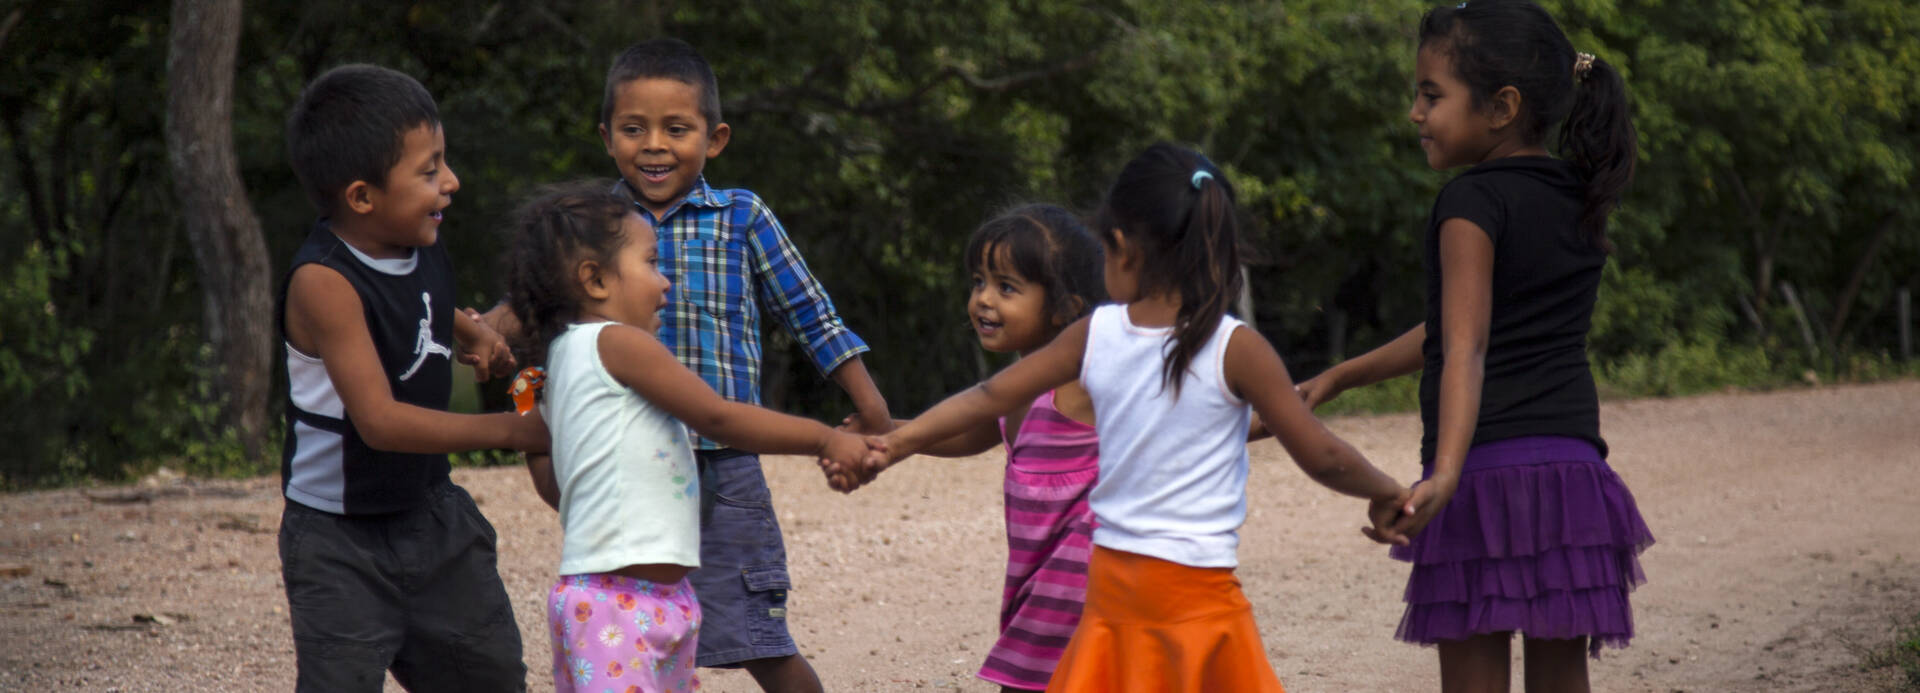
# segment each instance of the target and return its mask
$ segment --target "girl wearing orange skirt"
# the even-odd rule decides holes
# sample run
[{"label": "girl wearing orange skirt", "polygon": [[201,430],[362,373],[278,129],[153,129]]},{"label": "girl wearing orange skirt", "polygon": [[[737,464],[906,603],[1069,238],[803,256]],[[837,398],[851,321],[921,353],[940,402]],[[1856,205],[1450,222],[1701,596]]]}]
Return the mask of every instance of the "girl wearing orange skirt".
[{"label": "girl wearing orange skirt", "polygon": [[1251,413],[1255,412],[1312,479],[1345,494],[1368,498],[1378,539],[1405,541],[1385,528],[1407,501],[1407,491],[1315,420],[1294,390],[1283,363],[1268,341],[1225,311],[1240,289],[1239,242],[1232,191],[1223,173],[1197,152],[1159,143],[1126,165],[1094,220],[1106,251],[1106,291],[1118,304],[1105,304],[985,383],[954,396],[885,437],[885,449],[865,462],[873,470],[999,415],[1077,379],[1092,398],[1099,444],[1099,477],[1088,499],[1096,521],[1083,617],[1046,689],[1050,691],[1282,691],[1234,571],[1246,506],[1247,440]]}]

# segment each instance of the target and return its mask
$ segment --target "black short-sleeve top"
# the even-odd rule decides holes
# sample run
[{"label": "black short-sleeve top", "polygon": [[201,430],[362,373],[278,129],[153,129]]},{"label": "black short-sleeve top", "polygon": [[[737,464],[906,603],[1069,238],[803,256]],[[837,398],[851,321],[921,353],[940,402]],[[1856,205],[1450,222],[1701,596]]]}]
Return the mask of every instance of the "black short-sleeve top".
[{"label": "black short-sleeve top", "polygon": [[1437,439],[1439,388],[1443,364],[1440,238],[1442,223],[1455,217],[1471,221],[1487,233],[1494,245],[1490,324],[1481,402],[1472,444],[1535,435],[1567,436],[1591,441],[1604,457],[1608,450],[1599,432],[1597,391],[1585,350],[1606,253],[1579,232],[1585,183],[1573,165],[1548,156],[1503,158],[1478,164],[1443,187],[1432,209],[1425,236],[1426,304],[1426,337],[1423,344],[1424,368],[1420,389],[1423,464],[1432,464]]}]

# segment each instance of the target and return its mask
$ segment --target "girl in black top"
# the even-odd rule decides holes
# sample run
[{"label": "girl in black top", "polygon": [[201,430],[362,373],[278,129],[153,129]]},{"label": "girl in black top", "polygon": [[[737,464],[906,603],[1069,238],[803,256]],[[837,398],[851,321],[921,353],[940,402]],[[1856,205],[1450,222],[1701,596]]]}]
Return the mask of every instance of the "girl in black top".
[{"label": "girl in black top", "polygon": [[[1586,657],[1604,645],[1625,646],[1633,633],[1628,593],[1643,580],[1636,556],[1653,541],[1628,490],[1608,466],[1585,344],[1607,248],[1605,221],[1632,176],[1637,147],[1621,75],[1604,61],[1574,50],[1549,14],[1526,0],[1471,0],[1429,11],[1421,23],[1415,101],[1409,113],[1428,163],[1437,170],[1472,167],[1442,188],[1425,231],[1426,321],[1395,340],[1299,385],[1312,407],[1347,389],[1422,370],[1423,474],[1395,527],[1414,538],[1391,553],[1413,563],[1399,639],[1438,646],[1443,690],[1506,691],[1511,634],[1523,632],[1526,690],[1587,691]],[[1546,135],[1558,125],[1557,158],[1549,154]]]}]

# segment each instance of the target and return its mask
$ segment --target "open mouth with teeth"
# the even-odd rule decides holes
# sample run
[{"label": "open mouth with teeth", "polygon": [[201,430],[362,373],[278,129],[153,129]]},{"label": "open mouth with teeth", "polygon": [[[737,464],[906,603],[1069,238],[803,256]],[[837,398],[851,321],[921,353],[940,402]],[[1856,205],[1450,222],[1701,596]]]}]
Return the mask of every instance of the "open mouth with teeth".
[{"label": "open mouth with teeth", "polygon": [[1003,327],[1002,323],[989,320],[979,317],[975,317],[975,328],[978,333],[984,336],[996,333]]},{"label": "open mouth with teeth", "polygon": [[641,166],[637,168],[641,175],[650,182],[658,183],[664,181],[673,170],[673,166]]},{"label": "open mouth with teeth", "polygon": [[441,210],[435,210],[429,213],[429,217],[435,221],[439,221],[443,219],[443,214]]}]

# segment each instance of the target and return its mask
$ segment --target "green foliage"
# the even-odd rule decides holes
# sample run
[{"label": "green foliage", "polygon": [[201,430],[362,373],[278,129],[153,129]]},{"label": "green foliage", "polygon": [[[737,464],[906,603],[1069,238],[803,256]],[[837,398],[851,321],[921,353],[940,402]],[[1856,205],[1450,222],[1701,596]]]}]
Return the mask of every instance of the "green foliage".
[{"label": "green foliage", "polygon": [[[974,225],[1013,202],[1054,201],[1090,210],[1119,166],[1148,143],[1165,138],[1203,148],[1237,184],[1256,261],[1250,272],[1255,321],[1302,378],[1397,336],[1423,318],[1421,235],[1432,196],[1451,174],[1427,170],[1406,120],[1417,18],[1434,3],[1416,0],[1259,2],[997,0],[963,3],[812,2],[627,3],[573,0],[536,5],[423,2],[248,5],[237,63],[233,132],[244,182],[282,268],[313,217],[284,160],[283,116],[306,82],[336,64],[375,61],[416,75],[438,98],[461,187],[445,223],[465,305],[488,306],[498,297],[502,223],[517,200],[541,182],[614,174],[595,130],[606,63],[628,43],[662,34],[690,39],[715,64],[733,143],[706,170],[715,186],[752,188],[769,201],[848,321],[875,349],[866,361],[897,414],[910,415],[979,378],[985,359],[961,323],[966,286],[957,253]],[[1562,0],[1544,2],[1577,43],[1625,73],[1642,142],[1639,176],[1610,227],[1618,250],[1606,273],[1591,338],[1596,371],[1610,394],[1681,394],[1728,387],[1912,374],[1895,360],[1894,293],[1920,284],[1920,5],[1899,0],[1740,1]],[[165,6],[26,1],[0,13],[22,18],[0,41],[0,137],[11,156],[0,164],[0,196],[0,385],[8,439],[22,441],[0,466],[6,484],[66,482],[178,459],[218,474],[273,470],[276,460],[239,460],[213,422],[196,271],[169,189],[161,131],[167,15]],[[777,331],[766,336],[768,404],[834,421],[851,406]],[[1409,407],[1417,384],[1411,378],[1343,395],[1334,412]],[[1781,282],[1799,294],[1817,346],[1807,350]],[[485,385],[472,409],[504,406],[498,382]]]},{"label": "green foliage", "polygon": [[1368,386],[1347,391],[1316,410],[1316,414],[1326,416],[1391,413],[1417,411],[1419,407],[1419,390],[1420,378],[1417,374],[1395,378]]}]

